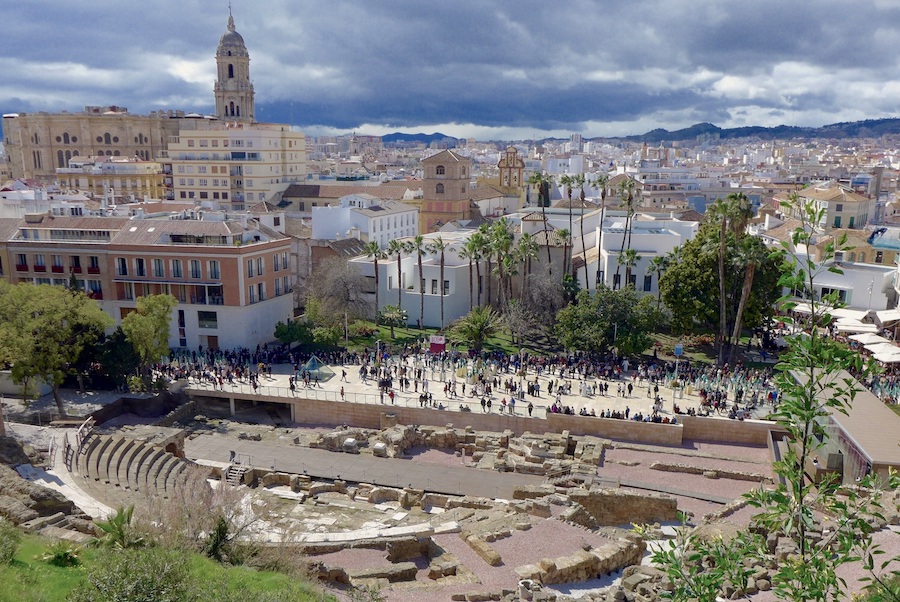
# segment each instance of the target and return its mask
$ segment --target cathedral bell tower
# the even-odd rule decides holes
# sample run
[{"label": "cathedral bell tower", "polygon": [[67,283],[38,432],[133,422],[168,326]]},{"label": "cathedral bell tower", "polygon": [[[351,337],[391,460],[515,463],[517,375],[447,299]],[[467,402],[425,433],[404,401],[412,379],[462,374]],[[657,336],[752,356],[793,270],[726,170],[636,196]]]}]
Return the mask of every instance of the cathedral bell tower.
[{"label": "cathedral bell tower", "polygon": [[242,37],[235,29],[234,20],[229,7],[227,30],[221,37],[216,53],[217,79],[214,87],[216,114],[219,119],[227,121],[255,122],[254,91],[249,72],[249,55]]}]

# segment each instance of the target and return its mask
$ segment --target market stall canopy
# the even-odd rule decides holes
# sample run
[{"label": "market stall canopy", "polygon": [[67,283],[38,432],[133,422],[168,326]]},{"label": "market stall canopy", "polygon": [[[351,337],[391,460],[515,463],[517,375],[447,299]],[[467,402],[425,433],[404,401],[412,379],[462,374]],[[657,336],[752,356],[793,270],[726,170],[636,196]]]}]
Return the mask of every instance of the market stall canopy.
[{"label": "market stall canopy", "polygon": [[891,341],[877,334],[869,333],[862,333],[849,336],[850,340],[856,341],[864,345],[869,345],[879,343],[887,343]]},{"label": "market stall canopy", "polygon": [[871,352],[876,355],[884,353],[900,353],[900,348],[888,342],[884,342],[880,343],[874,343],[865,345],[865,349]]},{"label": "market stall canopy", "polygon": [[829,313],[833,316],[840,319],[849,319],[858,321],[862,321],[869,316],[870,312],[869,310],[859,310],[847,308],[838,308],[834,309],[829,309],[827,313]]},{"label": "market stall canopy", "polygon": [[900,310],[896,309],[890,309],[888,310],[881,310],[874,312],[874,318],[876,322],[882,326],[890,324],[894,322],[900,321]]},{"label": "market stall canopy", "polygon": [[835,323],[836,328],[839,333],[877,333],[879,329],[875,324],[865,324],[856,320],[840,320]]}]

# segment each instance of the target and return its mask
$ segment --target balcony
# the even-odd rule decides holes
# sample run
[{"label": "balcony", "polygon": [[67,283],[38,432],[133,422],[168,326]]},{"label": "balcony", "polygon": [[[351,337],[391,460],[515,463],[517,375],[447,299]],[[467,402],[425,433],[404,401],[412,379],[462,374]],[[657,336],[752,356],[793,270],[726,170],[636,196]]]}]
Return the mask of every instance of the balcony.
[{"label": "balcony", "polygon": [[46,265],[35,265],[34,267],[34,271],[37,272],[46,272],[47,268]]},{"label": "balcony", "polygon": [[91,291],[89,292],[88,293],[88,297],[95,300],[103,300],[103,295],[102,291]]},{"label": "balcony", "polygon": [[52,265],[51,268],[52,273],[64,273],[64,266],[58,265]]},{"label": "balcony", "polygon": [[27,264],[17,264],[16,267],[16,271],[23,272],[27,272],[29,268]]},{"label": "balcony", "polygon": [[88,267],[87,270],[88,274],[100,274],[100,267],[98,266],[96,267]]},{"label": "balcony", "polygon": [[71,273],[80,274],[82,273],[82,267],[80,266],[70,266],[69,270],[70,270]]}]

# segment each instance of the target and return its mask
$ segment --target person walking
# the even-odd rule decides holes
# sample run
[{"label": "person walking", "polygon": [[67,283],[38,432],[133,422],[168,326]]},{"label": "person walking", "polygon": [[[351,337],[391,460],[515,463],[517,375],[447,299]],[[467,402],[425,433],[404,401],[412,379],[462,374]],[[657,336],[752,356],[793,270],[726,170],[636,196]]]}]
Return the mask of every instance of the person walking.
[{"label": "person walking", "polygon": [[534,407],[532,402],[530,400],[527,407],[528,415],[531,418]]}]

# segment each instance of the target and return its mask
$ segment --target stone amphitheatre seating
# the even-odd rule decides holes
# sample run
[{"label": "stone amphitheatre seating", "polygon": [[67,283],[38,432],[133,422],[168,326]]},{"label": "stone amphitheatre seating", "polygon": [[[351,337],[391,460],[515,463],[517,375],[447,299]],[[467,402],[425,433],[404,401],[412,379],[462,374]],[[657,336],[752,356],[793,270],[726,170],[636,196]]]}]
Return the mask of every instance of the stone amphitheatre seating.
[{"label": "stone amphitheatre seating", "polygon": [[177,457],[161,448],[136,439],[117,435],[92,434],[83,443],[76,457],[75,471],[91,494],[113,507],[132,504],[135,499],[155,496],[170,498],[174,491],[186,483],[190,474],[191,462]]}]

